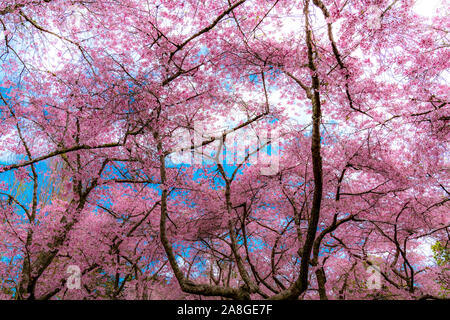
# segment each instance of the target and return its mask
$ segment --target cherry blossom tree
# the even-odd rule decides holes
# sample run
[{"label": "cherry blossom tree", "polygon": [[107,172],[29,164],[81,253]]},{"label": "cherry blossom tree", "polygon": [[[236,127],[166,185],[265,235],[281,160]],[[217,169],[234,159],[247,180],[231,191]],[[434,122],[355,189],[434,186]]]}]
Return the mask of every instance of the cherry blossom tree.
[{"label": "cherry blossom tree", "polygon": [[0,299],[436,299],[449,297],[448,245],[450,238],[448,151],[449,136],[448,71],[450,65],[448,3],[430,19],[416,14],[413,1],[275,0],[177,1],[112,1],[10,0],[0,3],[0,105],[2,154],[10,155],[0,162]]}]

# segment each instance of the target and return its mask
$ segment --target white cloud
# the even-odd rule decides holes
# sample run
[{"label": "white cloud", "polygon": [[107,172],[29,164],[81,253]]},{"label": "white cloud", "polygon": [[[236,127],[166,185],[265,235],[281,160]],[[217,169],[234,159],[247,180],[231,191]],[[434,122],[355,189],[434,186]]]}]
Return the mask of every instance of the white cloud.
[{"label": "white cloud", "polygon": [[430,17],[434,15],[436,10],[437,9],[446,1],[436,0],[418,0],[415,4],[413,8],[416,13],[421,15],[424,16]]},{"label": "white cloud", "polygon": [[[12,151],[3,149],[4,150],[0,150],[0,162],[4,164],[9,164],[13,163],[17,160],[18,156],[13,152]],[[4,145],[4,140],[10,138],[14,135],[11,133],[7,134],[6,134],[1,137],[0,138],[0,144],[3,145]]]}]

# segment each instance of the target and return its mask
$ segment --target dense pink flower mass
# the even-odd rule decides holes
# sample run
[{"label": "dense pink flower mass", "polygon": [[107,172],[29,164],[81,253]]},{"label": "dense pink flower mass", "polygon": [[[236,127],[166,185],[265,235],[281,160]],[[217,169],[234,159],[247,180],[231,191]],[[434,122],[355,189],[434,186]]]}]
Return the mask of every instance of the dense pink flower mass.
[{"label": "dense pink flower mass", "polygon": [[449,249],[450,234],[449,115],[449,72],[450,63],[448,3],[429,19],[413,11],[414,1],[370,0],[207,0],[122,0],[6,0],[0,2],[0,299],[419,299],[448,297],[450,288]]}]

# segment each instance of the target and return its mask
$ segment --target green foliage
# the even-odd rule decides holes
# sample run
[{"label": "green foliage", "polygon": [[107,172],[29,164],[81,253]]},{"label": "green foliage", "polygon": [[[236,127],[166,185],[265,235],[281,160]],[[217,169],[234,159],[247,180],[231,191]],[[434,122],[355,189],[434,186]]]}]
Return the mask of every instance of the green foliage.
[{"label": "green foliage", "polygon": [[431,248],[433,252],[434,256],[434,258],[439,266],[443,266],[449,264],[450,260],[450,251],[447,246],[442,245],[440,241],[437,241]]},{"label": "green foliage", "polygon": [[440,285],[440,289],[439,296],[445,299],[450,296],[450,285],[448,275],[449,270],[450,272],[450,251],[448,247],[444,245],[438,240],[431,248],[433,252],[434,258],[438,266],[442,267],[442,270],[439,276],[437,281]]}]

